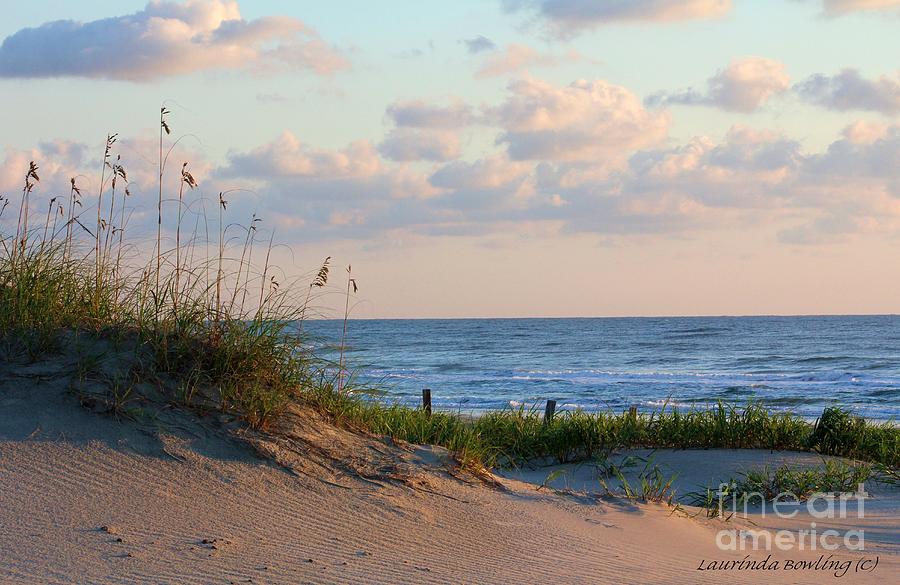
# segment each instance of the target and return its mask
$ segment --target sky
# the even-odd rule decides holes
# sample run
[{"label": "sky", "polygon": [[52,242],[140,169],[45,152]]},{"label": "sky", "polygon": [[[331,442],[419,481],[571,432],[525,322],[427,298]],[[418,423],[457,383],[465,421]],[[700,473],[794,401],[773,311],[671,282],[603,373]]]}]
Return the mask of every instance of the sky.
[{"label": "sky", "polygon": [[[95,198],[106,133],[119,133],[115,152],[129,172],[134,239],[155,233],[156,173],[160,106],[166,105],[174,150],[167,192],[177,189],[179,164],[185,160],[199,183],[190,210],[198,214],[227,191],[229,220],[259,219],[260,233],[281,243],[272,254],[291,276],[304,277],[329,255],[337,267],[351,264],[360,287],[353,315],[362,318],[900,313],[900,0],[459,0],[455,2],[364,1],[292,2],[270,0],[100,1],[3,0],[0,53],[0,195],[15,195],[30,159],[38,162],[43,173],[35,201],[66,192],[72,175]],[[327,312],[340,305],[339,286],[321,300]]]}]

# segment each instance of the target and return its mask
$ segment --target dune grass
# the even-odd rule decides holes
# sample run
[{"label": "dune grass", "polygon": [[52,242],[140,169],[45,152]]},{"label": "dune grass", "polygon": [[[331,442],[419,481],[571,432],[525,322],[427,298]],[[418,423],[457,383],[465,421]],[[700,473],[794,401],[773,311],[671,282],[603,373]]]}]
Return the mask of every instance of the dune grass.
[{"label": "dune grass", "polygon": [[788,493],[794,495],[798,501],[805,501],[815,493],[853,492],[873,476],[872,466],[865,464],[848,464],[838,460],[826,460],[822,468],[796,469],[783,465],[773,469],[769,468],[744,471],[738,479],[732,479],[729,483],[734,494],[742,501],[755,496],[765,501],[771,501],[781,494]]},{"label": "dune grass", "polygon": [[[807,450],[867,460],[894,467],[900,464],[900,430],[891,424],[875,425],[839,409],[828,409],[815,425],[787,413],[773,413],[755,403],[739,406],[720,403],[714,408],[683,411],[673,408],[652,413],[562,412],[547,422],[537,410],[521,408],[490,412],[476,418],[411,408],[370,399],[345,373],[343,342],[339,364],[328,364],[311,355],[301,331],[312,293],[328,284],[328,258],[308,282],[287,280],[269,262],[272,240],[258,242],[260,218],[252,217],[246,225],[230,222],[225,193],[218,194],[217,223],[204,215],[194,223],[216,223],[217,233],[205,238],[187,227],[196,182],[186,162],[177,170],[178,190],[166,199],[163,186],[173,145],[163,143],[171,130],[164,107],[160,116],[159,186],[151,206],[157,213],[152,254],[139,254],[128,229],[132,198],[124,164],[116,153],[117,136],[107,136],[98,192],[92,207],[83,205],[86,197],[73,177],[67,197],[54,195],[42,203],[35,200],[40,168],[34,163],[24,170],[21,197],[0,199],[0,351],[8,359],[21,354],[31,359],[62,349],[68,333],[128,340],[141,364],[140,377],[171,380],[172,400],[190,405],[200,397],[226,412],[237,414],[253,427],[264,428],[290,401],[307,401],[332,417],[335,422],[415,443],[445,446],[465,463],[479,466],[512,465],[534,460],[572,461],[605,455],[615,449],[634,447],[704,448],[753,448]],[[347,267],[344,333],[356,281]],[[167,249],[161,226],[174,222],[172,244]]]},{"label": "dune grass", "polygon": [[[900,428],[888,423],[872,423],[836,407],[828,408],[817,422],[812,423],[792,414],[770,412],[761,404],[731,405],[720,402],[715,408],[683,410],[674,408],[645,413],[584,412],[580,410],[559,412],[548,422],[537,409],[520,408],[488,412],[477,417],[466,417],[454,413],[436,412],[430,416],[423,410],[369,400],[360,395],[348,394],[307,393],[304,397],[340,421],[411,442],[442,445],[460,454],[462,459],[488,466],[506,466],[538,461],[563,463],[606,457],[617,449],[642,448],[718,448],[810,451],[879,463],[889,467],[900,467]],[[853,420],[851,426],[830,426],[836,418]]]},{"label": "dune grass", "polygon": [[[174,175],[179,184],[174,194],[165,199],[166,164],[173,147],[162,142],[170,131],[165,109],[161,110],[159,200],[151,203],[158,213],[156,246],[147,254],[148,240],[131,242],[127,222],[133,210],[128,175],[116,152],[117,135],[107,136],[98,190],[91,206],[74,176],[67,197],[48,196],[40,221],[35,225],[36,193],[41,180],[38,165],[32,162],[24,173],[21,197],[0,200],[0,230],[0,351],[9,360],[20,354],[32,359],[59,349],[72,334],[130,341],[145,378],[174,380],[182,398],[211,397],[222,410],[235,413],[260,429],[296,394],[312,383],[321,383],[321,365],[308,354],[297,324],[307,310],[310,295],[300,302],[296,284],[281,282],[285,279],[268,264],[271,245],[257,242],[260,219],[253,217],[245,226],[227,218],[227,199],[219,193],[218,233],[204,240],[196,227],[209,223],[189,210],[200,198],[188,199],[197,184],[186,161]],[[174,246],[167,247],[161,226],[172,222]],[[328,277],[326,265],[308,287],[323,286]],[[12,207],[13,215],[2,217]]]},{"label": "dune grass", "polygon": [[824,459],[822,465],[814,467],[794,467],[783,464],[775,468],[747,469],[715,486],[710,486],[685,494],[682,499],[683,503],[700,508],[700,512],[709,518],[721,517],[727,521],[742,508],[746,511],[751,506],[763,506],[766,502],[793,503],[805,502],[818,494],[847,494],[854,493],[868,482],[892,483],[891,468],[883,464]]}]

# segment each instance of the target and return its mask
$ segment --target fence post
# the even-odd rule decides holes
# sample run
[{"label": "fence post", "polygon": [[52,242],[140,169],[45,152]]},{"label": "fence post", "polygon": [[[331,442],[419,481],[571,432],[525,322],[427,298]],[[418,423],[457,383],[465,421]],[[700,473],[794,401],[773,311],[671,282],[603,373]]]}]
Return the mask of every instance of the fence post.
[{"label": "fence post", "polygon": [[635,419],[637,418],[637,407],[636,405],[632,405],[629,409],[628,413],[630,418]]},{"label": "fence post", "polygon": [[423,408],[428,416],[430,417],[432,413],[431,393],[431,389],[427,388],[422,390],[422,394]]},{"label": "fence post", "polygon": [[552,419],[554,415],[556,406],[556,400],[548,399],[546,405],[544,417],[544,424],[549,423]]}]

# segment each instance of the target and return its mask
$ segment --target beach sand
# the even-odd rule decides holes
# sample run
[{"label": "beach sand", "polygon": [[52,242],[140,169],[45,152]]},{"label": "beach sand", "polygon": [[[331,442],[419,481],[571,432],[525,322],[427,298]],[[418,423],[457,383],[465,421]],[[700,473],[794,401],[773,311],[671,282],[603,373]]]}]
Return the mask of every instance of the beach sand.
[{"label": "beach sand", "polygon": [[[9,583],[628,583],[820,583],[825,582],[886,583],[900,573],[895,495],[885,494],[880,512],[865,520],[867,532],[883,537],[866,553],[836,552],[834,557],[852,561],[879,556],[876,570],[834,578],[831,571],[698,571],[703,562],[765,558],[768,552],[722,552],[715,546],[715,533],[729,524],[673,512],[668,506],[600,498],[584,493],[535,489],[551,470],[543,469],[508,474],[496,482],[457,471],[442,450],[402,445],[337,428],[314,413],[298,408],[284,416],[267,436],[242,431],[235,422],[217,415],[200,416],[158,403],[142,403],[132,419],[94,412],[103,408],[67,390],[71,364],[0,365],[0,582]],[[656,455],[682,472],[682,484],[720,477],[715,471],[782,456],[767,452],[683,451]],[[579,490],[596,491],[588,465],[557,479]],[[772,560],[818,559],[821,551],[773,552]]]}]

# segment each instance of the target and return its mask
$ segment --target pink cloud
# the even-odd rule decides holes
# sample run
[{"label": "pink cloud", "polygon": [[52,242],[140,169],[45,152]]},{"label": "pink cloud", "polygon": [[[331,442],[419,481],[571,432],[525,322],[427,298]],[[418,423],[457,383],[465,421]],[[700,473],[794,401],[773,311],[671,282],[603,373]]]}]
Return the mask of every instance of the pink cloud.
[{"label": "pink cloud", "polygon": [[900,72],[890,75],[883,75],[873,79],[866,79],[856,69],[847,68],[832,76],[819,74],[811,76],[794,87],[794,91],[807,101],[828,109],[843,111],[852,110],[864,110],[875,111],[890,115],[900,112]]},{"label": "pink cloud", "polygon": [[261,178],[281,176],[286,177],[369,177],[382,171],[382,163],[374,146],[366,140],[355,141],[342,150],[336,151],[316,149],[304,144],[291,132],[285,132],[276,139],[247,153],[230,155],[229,173],[236,176],[249,176]]},{"label": "pink cloud", "polygon": [[851,12],[860,11],[870,11],[885,10],[900,7],[900,0],[823,0],[823,12],[827,15],[834,16]]},{"label": "pink cloud", "polygon": [[430,182],[437,187],[456,190],[477,190],[502,188],[519,182],[531,172],[533,166],[519,162],[509,161],[506,157],[499,155],[492,156],[471,162],[460,161],[448,164],[442,167],[430,177]]},{"label": "pink cloud", "polygon": [[460,140],[457,134],[451,131],[440,131],[424,129],[394,128],[377,148],[383,156],[396,161],[412,161],[419,160],[446,161],[458,158],[461,152]]},{"label": "pink cloud", "polygon": [[457,129],[475,122],[475,118],[470,106],[457,99],[445,105],[441,104],[430,103],[423,100],[407,100],[395,102],[387,107],[386,114],[399,127],[426,128]]},{"label": "pink cloud", "polygon": [[574,49],[563,55],[545,54],[525,45],[511,44],[505,48],[504,52],[489,55],[475,74],[475,78],[487,78],[521,73],[529,69],[541,67],[553,67],[565,63],[579,62],[584,59]]},{"label": "pink cloud", "polygon": [[504,0],[505,9],[512,11],[526,9],[536,11],[539,16],[547,21],[552,29],[559,35],[565,36],[613,22],[671,22],[700,19],[718,18],[729,13],[732,7],[732,0],[610,0],[599,2],[590,2],[582,0]]},{"label": "pink cloud", "polygon": [[535,79],[525,79],[510,83],[507,100],[498,107],[489,109],[488,118],[504,130],[497,141],[506,145],[510,157],[515,160],[540,159],[553,160],[588,161],[606,157],[620,157],[630,151],[657,144],[666,137],[669,126],[668,114],[647,111],[636,96],[625,88],[600,80],[579,80],[567,86],[560,87]]},{"label": "pink cloud", "polygon": [[52,21],[35,28],[21,29],[5,39],[0,47],[0,76],[20,78],[81,77],[144,81],[208,70],[245,69],[251,68],[255,71],[308,70],[324,76],[349,66],[346,58],[320,38],[316,31],[297,19],[283,16],[266,17],[248,21],[241,17],[237,2],[228,0],[192,0],[182,3],[153,0],[142,10],[131,14],[82,23],[71,21]]},{"label": "pink cloud", "polygon": [[734,60],[707,81],[707,88],[705,92],[688,89],[673,93],[662,92],[649,97],[646,102],[650,105],[666,105],[670,104],[691,105],[704,105],[718,107],[725,110],[750,113],[757,110],[773,97],[785,93],[790,85],[790,79],[783,64],[775,60],[759,57],[747,57]]}]

